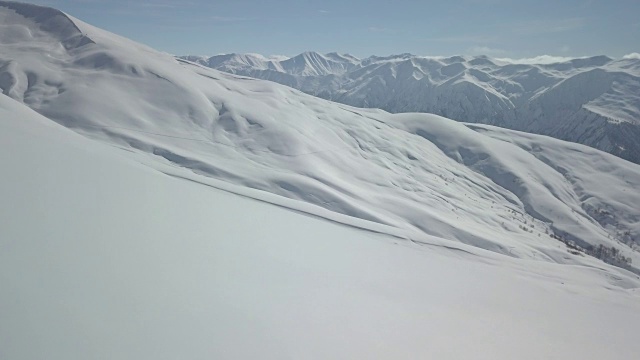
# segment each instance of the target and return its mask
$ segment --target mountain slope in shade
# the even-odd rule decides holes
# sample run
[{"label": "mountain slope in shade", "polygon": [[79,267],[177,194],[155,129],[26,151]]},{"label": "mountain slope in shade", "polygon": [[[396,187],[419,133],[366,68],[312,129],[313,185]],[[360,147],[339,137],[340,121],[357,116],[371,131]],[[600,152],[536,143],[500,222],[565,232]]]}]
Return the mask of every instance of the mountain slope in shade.
[{"label": "mountain slope in shade", "polygon": [[272,61],[269,66],[257,66],[252,63],[238,61],[243,55],[221,55],[212,57],[190,58],[197,63],[227,72],[273,81],[302,90],[307,93],[353,106],[379,108],[392,112],[421,112],[434,113],[460,121],[489,124],[524,131],[548,135],[561,139],[588,145],[634,162],[640,162],[640,82],[640,60],[631,58],[616,60],[603,56],[576,59],[561,63],[543,64],[513,64],[483,56],[473,57],[424,57],[407,54],[362,59],[334,54],[322,55],[315,53],[312,59],[304,53],[295,57],[297,66],[291,67],[288,61]]},{"label": "mountain slope in shade", "polygon": [[[425,235],[460,242],[512,257],[569,264],[602,263],[566,247],[557,237],[584,247],[613,246],[632,261],[631,271],[640,263],[640,257],[630,246],[639,240],[640,167],[590,148],[539,136],[529,138],[518,132],[466,125],[433,115],[419,114],[392,115],[383,111],[360,109],[322,100],[277,84],[226,74],[175,58],[98,29],[50,9],[22,4],[1,2],[4,30],[24,34],[20,42],[4,41],[0,55],[4,93],[54,121],[87,136],[130,151],[145,160],[187,169],[201,177],[211,178],[289,198],[324,209],[326,216],[340,214],[394,228],[403,236],[420,243]],[[89,39],[66,47],[64,43],[69,36]],[[43,26],[45,19],[55,19],[58,28]],[[69,34],[59,29],[73,29]]]}]

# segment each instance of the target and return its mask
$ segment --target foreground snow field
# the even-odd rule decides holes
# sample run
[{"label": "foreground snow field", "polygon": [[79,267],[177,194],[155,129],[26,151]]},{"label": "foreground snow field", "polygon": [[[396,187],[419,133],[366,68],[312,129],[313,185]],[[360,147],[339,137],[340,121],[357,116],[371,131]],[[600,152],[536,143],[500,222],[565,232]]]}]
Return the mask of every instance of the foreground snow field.
[{"label": "foreground snow field", "polygon": [[[640,235],[640,166],[584,146],[483,125],[466,125],[433,115],[414,114],[395,115],[328,102],[273,83],[229,75],[180,60],[87,25],[53,9],[0,1],[0,170],[0,359],[168,358],[308,358],[312,359],[407,358],[532,358],[629,359],[640,351],[635,335],[640,319],[640,279],[634,273],[640,260],[633,247]],[[550,235],[581,246],[614,246],[633,261],[626,271],[567,246]]]},{"label": "foreground snow field", "polygon": [[[0,230],[0,359],[76,359],[99,358],[132,359],[302,359],[461,359],[538,359],[542,358],[629,359],[640,351],[635,332],[640,321],[640,280],[609,267],[572,266],[509,258],[453,242],[426,237],[422,240],[435,245],[419,245],[395,236],[358,229],[268,203],[269,195],[245,188],[244,197],[165,174],[131,159],[126,152],[95,143],[53,123],[5,97],[0,97],[0,169]],[[160,167],[164,171],[189,178],[189,172]]]}]

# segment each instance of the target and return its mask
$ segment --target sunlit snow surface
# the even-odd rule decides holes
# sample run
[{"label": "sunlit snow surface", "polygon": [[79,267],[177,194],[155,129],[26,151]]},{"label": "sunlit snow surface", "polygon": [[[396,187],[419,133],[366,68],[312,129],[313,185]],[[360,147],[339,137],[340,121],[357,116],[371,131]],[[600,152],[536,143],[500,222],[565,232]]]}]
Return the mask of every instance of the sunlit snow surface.
[{"label": "sunlit snow surface", "polygon": [[320,358],[538,358],[542,357],[629,358],[640,349],[633,336],[639,320],[638,276],[587,256],[570,254],[564,244],[546,235],[553,232],[583,244],[613,244],[639,264],[638,254],[616,240],[620,231],[638,239],[640,167],[588,147],[487,126],[465,125],[432,115],[416,114],[393,115],[377,110],[363,110],[321,100],[273,83],[232,76],[181,61],[47,9],[0,1],[0,74],[0,123],[1,165],[0,358]]}]

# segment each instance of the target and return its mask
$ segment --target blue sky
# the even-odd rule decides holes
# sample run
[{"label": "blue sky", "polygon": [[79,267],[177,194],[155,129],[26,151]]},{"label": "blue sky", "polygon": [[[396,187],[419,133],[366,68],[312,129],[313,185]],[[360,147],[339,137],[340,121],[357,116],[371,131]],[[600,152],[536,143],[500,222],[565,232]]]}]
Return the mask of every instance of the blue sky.
[{"label": "blue sky", "polygon": [[525,58],[541,55],[569,56],[606,55],[617,57],[640,50],[640,0],[611,0],[607,1],[585,0],[461,0],[457,1],[379,0],[330,0],[314,1],[272,0],[232,0],[215,1],[193,0],[143,0],[135,1],[113,0],[34,0],[28,2],[55,7],[89,23],[170,53],[208,55],[235,52],[250,52],[268,55],[293,55],[309,50],[324,52],[336,51],[350,53],[357,56],[384,55],[408,52],[419,55],[474,55],[483,54],[495,57]]}]

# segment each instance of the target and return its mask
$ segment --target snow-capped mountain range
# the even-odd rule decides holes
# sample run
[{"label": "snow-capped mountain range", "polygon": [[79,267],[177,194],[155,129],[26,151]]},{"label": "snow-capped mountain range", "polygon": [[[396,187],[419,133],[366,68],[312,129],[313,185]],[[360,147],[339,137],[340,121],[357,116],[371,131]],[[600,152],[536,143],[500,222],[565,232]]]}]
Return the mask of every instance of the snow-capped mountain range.
[{"label": "snow-capped mountain range", "polygon": [[483,56],[426,57],[406,54],[360,59],[353,56],[333,53],[306,52],[291,58],[268,58],[255,54],[232,54],[209,57],[185,56],[181,58],[223,71],[277,82],[319,97],[358,107],[379,108],[393,113],[422,112],[438,114],[458,121],[487,124],[551,136],[565,140],[584,144],[616,155],[636,163],[640,162],[640,62],[638,57],[627,57],[617,60],[604,56],[575,59],[557,63],[539,64],[515,63]]},{"label": "snow-capped mountain range", "polygon": [[[640,351],[635,332],[639,319],[640,166],[584,145],[483,124],[465,124],[432,114],[393,114],[377,109],[363,109],[319,98],[277,83],[221,72],[156,50],[92,26],[55,9],[15,2],[0,1],[0,253],[0,357],[25,359],[144,358],[164,359],[399,358],[538,358],[563,357],[628,359]],[[301,74],[354,71],[344,63],[359,61],[347,55],[331,55],[287,62]],[[251,66],[282,66],[283,62],[250,56]],[[461,335],[470,346],[458,347]]]}]

